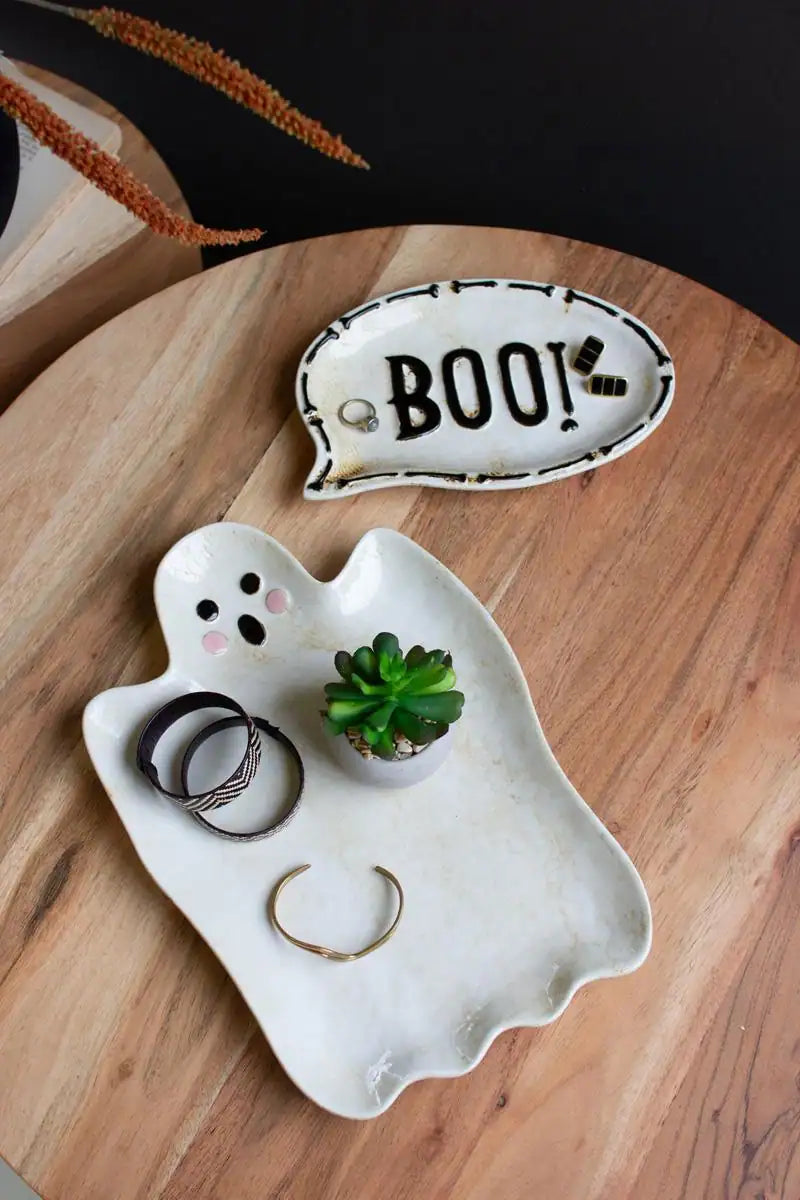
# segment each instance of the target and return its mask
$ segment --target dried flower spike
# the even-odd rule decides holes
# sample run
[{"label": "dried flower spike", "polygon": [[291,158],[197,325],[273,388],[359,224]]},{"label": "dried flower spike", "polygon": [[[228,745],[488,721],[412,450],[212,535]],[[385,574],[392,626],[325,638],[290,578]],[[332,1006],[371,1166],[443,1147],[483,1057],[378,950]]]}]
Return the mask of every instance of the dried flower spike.
[{"label": "dried flower spike", "polygon": [[54,3],[50,0],[24,0],[24,2],[56,11],[84,21],[99,33],[166,62],[203,83],[208,85],[325,155],[352,166],[368,169],[369,164],[345,144],[340,136],[333,136],[317,121],[307,117],[294,107],[275,89],[254,73],[209,44],[146,19],[106,6],[94,10]]},{"label": "dried flower spike", "polygon": [[92,140],[74,128],[51,108],[22,86],[0,72],[0,105],[12,119],[26,125],[36,139],[80,173],[95,186],[122,205],[157,233],[190,245],[212,245],[235,244],[257,240],[263,235],[260,229],[218,230],[208,228],[175,213],[126,167]]}]

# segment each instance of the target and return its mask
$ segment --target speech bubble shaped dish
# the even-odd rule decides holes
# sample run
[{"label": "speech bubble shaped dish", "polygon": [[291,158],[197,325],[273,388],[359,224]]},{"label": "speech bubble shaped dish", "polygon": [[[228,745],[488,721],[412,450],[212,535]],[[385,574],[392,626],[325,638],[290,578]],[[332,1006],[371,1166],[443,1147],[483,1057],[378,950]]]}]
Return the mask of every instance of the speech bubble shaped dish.
[{"label": "speech bubble shaped dish", "polygon": [[424,284],[372,300],[337,319],[313,341],[300,360],[296,383],[297,405],[316,447],[316,459],[303,491],[308,499],[333,498],[376,488],[411,485],[480,490],[534,486],[594,468],[624,454],[645,439],[666,416],[674,392],[675,372],[669,353],[654,333],[628,313],[601,299],[558,285],[506,279],[467,279]]},{"label": "speech bubble shaped dish", "polygon": [[[496,1036],[511,1027],[544,1025],[561,1014],[578,988],[590,981],[631,972],[646,958],[652,932],[645,888],[627,856],[569,783],[543,737],[519,663],[491,615],[452,573],[407,537],[381,528],[363,536],[338,578],[323,584],[308,574],[287,550],[255,528],[221,522],[186,536],[165,555],[155,576],[156,609],[169,652],[169,667],[157,680],[103,692],[86,707],[83,730],[91,759],[147,871],[199,932],[230,974],[287,1073],[310,1098],[335,1114],[362,1119],[380,1114],[416,1079],[464,1074],[479,1062]],[[292,822],[267,840],[240,844],[214,837],[153,788],[136,765],[137,740],[152,714],[184,692],[224,692],[251,714],[277,725],[299,750],[305,770],[304,798]],[[319,714],[336,650],[363,644],[380,630],[395,630],[402,644],[448,647],[466,700],[447,759],[434,775],[401,791],[380,791],[348,777],[332,756]],[[281,914],[294,933],[329,946],[366,946],[387,927],[393,912],[390,890],[373,868],[382,863],[402,883],[406,907],[391,941],[358,962],[329,962],[281,938],[267,918],[268,898],[277,880],[304,863],[313,867],[287,890]],[[251,829],[269,813],[286,764],[265,738],[259,774],[217,820],[231,829]],[[197,783],[210,788],[228,775],[237,747],[223,738],[208,741],[196,759]]]}]

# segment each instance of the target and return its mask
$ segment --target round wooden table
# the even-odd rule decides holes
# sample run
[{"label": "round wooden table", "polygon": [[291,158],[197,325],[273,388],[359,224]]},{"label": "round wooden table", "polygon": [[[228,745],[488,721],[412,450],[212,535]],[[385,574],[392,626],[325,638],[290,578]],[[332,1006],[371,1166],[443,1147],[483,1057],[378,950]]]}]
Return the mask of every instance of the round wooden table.
[{"label": "round wooden table", "polygon": [[[798,1197],[800,1105],[800,758],[798,754],[800,577],[796,552],[800,503],[800,350],[755,316],[693,282],[622,254],[549,236],[504,230],[417,226],[365,231],[284,246],[244,257],[162,292],[93,333],[58,360],[0,417],[0,764],[0,1079],[0,1151],[48,1200],[432,1197],[478,1200]],[[95,692],[160,672],[165,658],[151,600],[153,569],[167,547],[190,529],[221,518],[253,523],[280,539],[313,573],[330,578],[369,526],[399,527],[451,567],[493,611],[519,656],[546,733],[569,777],[630,854],[645,879],[654,907],[654,950],[635,975],[586,987],[553,1026],[503,1035],[470,1076],[413,1084],[382,1118],[353,1124],[317,1109],[290,1085],[217,960],[146,875],[91,768],[81,740],[80,711]],[[627,456],[599,470],[531,490],[482,494],[398,488],[315,505],[300,499],[313,450],[294,409],[293,377],[301,350],[332,318],[369,297],[429,280],[490,275],[552,280],[600,295],[638,315],[663,337],[677,360],[677,397],[662,429]]]}]

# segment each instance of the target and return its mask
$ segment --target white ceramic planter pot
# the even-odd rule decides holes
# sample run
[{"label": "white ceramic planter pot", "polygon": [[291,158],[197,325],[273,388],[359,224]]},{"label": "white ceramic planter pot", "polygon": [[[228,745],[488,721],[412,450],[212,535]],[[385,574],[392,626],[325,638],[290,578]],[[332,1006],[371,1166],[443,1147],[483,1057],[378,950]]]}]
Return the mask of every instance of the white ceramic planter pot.
[{"label": "white ceramic planter pot", "polygon": [[382,789],[398,789],[412,786],[430,777],[442,764],[450,751],[452,743],[452,728],[446,734],[417,754],[398,760],[385,760],[378,757],[367,759],[352,746],[346,735],[326,735],[333,756],[342,769],[352,778],[370,787]]}]

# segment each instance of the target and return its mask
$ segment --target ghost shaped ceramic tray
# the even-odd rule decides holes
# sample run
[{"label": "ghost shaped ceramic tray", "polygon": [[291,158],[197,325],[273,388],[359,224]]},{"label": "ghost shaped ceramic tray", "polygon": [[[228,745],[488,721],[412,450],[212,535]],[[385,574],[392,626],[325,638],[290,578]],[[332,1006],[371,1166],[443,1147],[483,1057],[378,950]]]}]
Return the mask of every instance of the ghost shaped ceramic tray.
[{"label": "ghost shaped ceramic tray", "polygon": [[326,499],[382,487],[414,485],[481,490],[535,486],[599,466],[633,449],[665,418],[673,396],[675,372],[670,355],[658,337],[640,321],[607,301],[556,284],[507,279],[470,279],[429,283],[371,300],[337,319],[312,342],[300,361],[296,388],[298,408],[316,446],[316,461],[304,488],[307,499]]},{"label": "ghost shaped ceramic tray", "polygon": [[[146,868],[213,949],[237,985],[289,1076],[314,1101],[337,1114],[362,1119],[380,1114],[415,1079],[464,1074],[477,1064],[497,1034],[513,1026],[545,1024],[559,1015],[582,983],[631,971],[647,956],[651,915],[643,886],[629,859],[567,781],[543,738],[519,664],[490,614],[447,569],[406,537],[382,528],[366,534],[335,581],[319,583],[280,545],[256,529],[222,522],[187,536],[164,557],[155,580],[156,607],[171,658],[166,674],[151,682],[104,692],[87,705],[83,729],[91,758]],[[216,839],[157,793],[135,768],[138,733],[152,712],[180,693],[198,689],[219,690],[280,727],[300,749],[306,768],[306,791],[299,813],[287,828],[269,840],[243,844]],[[377,792],[351,780],[337,767],[319,717],[322,687],[331,677],[334,651],[361,644],[383,629],[394,630],[402,642],[450,647],[466,703],[450,756],[436,775],[406,790]],[[405,913],[393,940],[359,962],[335,964],[304,952],[281,939],[267,921],[267,898],[277,878],[304,862],[313,867],[287,890],[280,914],[297,936],[332,946],[366,946],[390,921],[395,897],[372,868],[379,863],[395,873],[405,889]],[[284,758],[265,740],[263,767],[244,795],[214,816],[230,828],[253,829],[282,794]],[[191,784],[216,784],[237,759],[236,732],[207,741]],[[254,622],[264,631],[260,646],[244,638],[253,636]]]}]

